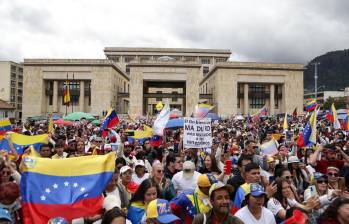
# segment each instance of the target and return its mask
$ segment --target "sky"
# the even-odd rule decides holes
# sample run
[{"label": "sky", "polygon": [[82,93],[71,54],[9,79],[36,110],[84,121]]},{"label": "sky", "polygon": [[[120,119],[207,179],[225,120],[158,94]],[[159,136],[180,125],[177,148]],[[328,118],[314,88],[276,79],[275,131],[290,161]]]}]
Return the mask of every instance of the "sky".
[{"label": "sky", "polygon": [[20,63],[25,58],[105,58],[103,50],[106,47],[143,47],[196,48],[230,49],[232,53],[231,61],[248,61],[286,63],[300,63],[304,64],[316,57],[330,51],[345,49],[349,48],[349,0],[142,0],[138,1],[132,0],[123,1],[118,0],[0,0],[0,60],[12,60]]}]

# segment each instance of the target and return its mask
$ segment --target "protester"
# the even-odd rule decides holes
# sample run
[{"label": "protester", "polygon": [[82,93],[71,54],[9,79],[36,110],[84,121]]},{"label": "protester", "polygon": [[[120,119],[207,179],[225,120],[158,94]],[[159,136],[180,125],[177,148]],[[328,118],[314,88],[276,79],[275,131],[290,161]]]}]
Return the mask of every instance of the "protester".
[{"label": "protester", "polygon": [[337,198],[337,199],[333,201],[327,209],[321,215],[318,220],[318,224],[344,224],[349,223],[349,199],[347,198]]},{"label": "protester", "polygon": [[149,173],[147,173],[145,169],[145,165],[143,160],[136,160],[138,161],[134,164],[135,170],[132,176],[132,181],[139,185],[145,180],[149,178]]},{"label": "protester", "polygon": [[175,191],[177,195],[183,192],[188,191],[194,191],[197,185],[197,180],[200,174],[200,173],[195,170],[195,164],[191,161],[185,161],[183,165],[183,170],[178,172],[173,176],[172,181],[174,188]]},{"label": "protester", "polygon": [[172,213],[168,201],[163,199],[155,199],[151,201],[147,207],[146,212],[146,223],[149,224],[162,224],[173,223],[178,220],[180,219]]}]

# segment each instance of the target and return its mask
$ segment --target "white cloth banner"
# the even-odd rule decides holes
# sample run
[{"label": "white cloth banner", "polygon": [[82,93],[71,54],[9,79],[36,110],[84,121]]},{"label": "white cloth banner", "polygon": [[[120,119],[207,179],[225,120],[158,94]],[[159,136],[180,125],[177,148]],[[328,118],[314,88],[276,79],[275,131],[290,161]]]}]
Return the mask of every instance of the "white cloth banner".
[{"label": "white cloth banner", "polygon": [[163,136],[163,131],[169,119],[170,113],[170,108],[168,104],[166,104],[161,111],[154,122],[153,129],[153,133],[156,135]]},{"label": "white cloth banner", "polygon": [[201,119],[188,117],[184,117],[184,134],[183,138],[184,148],[207,148],[212,146],[212,140],[211,123],[211,119],[209,118]]}]

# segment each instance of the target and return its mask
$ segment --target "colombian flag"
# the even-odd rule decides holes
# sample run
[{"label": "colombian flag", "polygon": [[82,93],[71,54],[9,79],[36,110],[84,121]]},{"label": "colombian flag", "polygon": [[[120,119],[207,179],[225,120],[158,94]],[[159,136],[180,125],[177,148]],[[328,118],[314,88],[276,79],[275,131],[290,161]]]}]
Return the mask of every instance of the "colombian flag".
[{"label": "colombian flag", "polygon": [[308,104],[307,102],[304,108],[304,110],[310,112],[308,111],[312,111],[316,108],[317,104],[316,100],[311,100],[313,101],[309,101]]},{"label": "colombian flag", "polygon": [[113,175],[115,167],[115,153],[110,153],[102,156],[96,155],[55,160],[28,156],[23,161],[24,165],[21,182],[21,190],[23,214],[25,224],[46,224],[49,219],[55,217],[63,217],[70,221],[75,218],[91,216],[101,213],[103,198],[102,193],[108,183],[111,179]]},{"label": "colombian flag", "polygon": [[[11,133],[10,138],[13,145],[18,154],[23,154],[25,148],[26,148],[31,145],[38,151],[39,151],[41,144],[46,143],[48,143],[48,134],[44,134],[31,136],[24,135],[16,133]],[[3,139],[0,143],[0,150],[4,150],[9,152],[11,151],[8,140],[7,139]]]},{"label": "colombian flag", "polygon": [[70,91],[69,85],[69,81],[66,81],[65,85],[64,86],[64,96],[62,97],[64,97],[63,101],[64,99],[64,104],[68,106],[69,106],[70,102],[71,102]]},{"label": "colombian flag", "polygon": [[102,136],[105,137],[108,135],[108,131],[106,129],[112,128],[116,126],[119,122],[119,119],[115,110],[116,109],[110,109],[107,114],[102,124],[100,129],[102,133]]},{"label": "colombian flag", "polygon": [[12,129],[10,120],[7,118],[8,119],[4,119],[0,120],[0,140],[2,139],[6,132],[11,131]]}]

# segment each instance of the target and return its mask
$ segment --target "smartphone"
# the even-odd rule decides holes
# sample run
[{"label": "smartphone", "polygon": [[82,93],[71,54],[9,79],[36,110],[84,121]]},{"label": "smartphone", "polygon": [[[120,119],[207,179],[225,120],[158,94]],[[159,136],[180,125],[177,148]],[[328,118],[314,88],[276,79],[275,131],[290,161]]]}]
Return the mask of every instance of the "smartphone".
[{"label": "smartphone", "polygon": [[275,177],[274,176],[270,176],[269,179],[269,184],[271,184],[275,179]]}]

